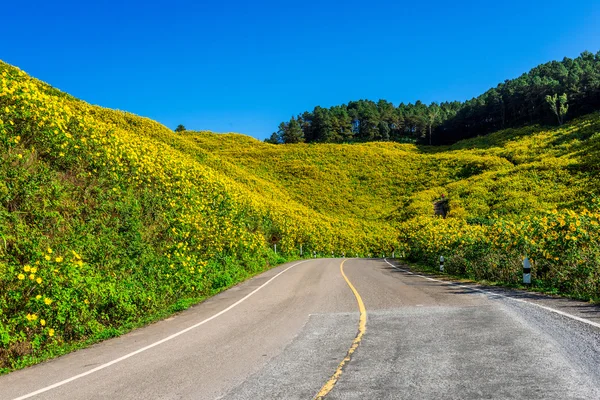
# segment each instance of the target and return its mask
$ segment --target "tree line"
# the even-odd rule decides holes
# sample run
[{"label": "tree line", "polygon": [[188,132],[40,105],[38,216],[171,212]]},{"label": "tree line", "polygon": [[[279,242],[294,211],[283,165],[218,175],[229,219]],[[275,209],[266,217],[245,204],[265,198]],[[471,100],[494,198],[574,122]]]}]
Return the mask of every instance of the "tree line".
[{"label": "tree line", "polygon": [[562,61],[554,61],[539,65],[516,79],[506,80],[477,97],[463,102],[456,101],[426,104],[420,101],[396,106],[385,100],[361,100],[326,108],[318,106],[281,123],[278,128],[266,141],[272,143],[285,143],[314,142],[329,143],[383,141],[414,142],[430,144],[445,144],[506,128],[534,124],[561,124],[567,119],[586,114],[600,109],[600,51],[595,54],[585,51],[574,59],[565,57]]}]

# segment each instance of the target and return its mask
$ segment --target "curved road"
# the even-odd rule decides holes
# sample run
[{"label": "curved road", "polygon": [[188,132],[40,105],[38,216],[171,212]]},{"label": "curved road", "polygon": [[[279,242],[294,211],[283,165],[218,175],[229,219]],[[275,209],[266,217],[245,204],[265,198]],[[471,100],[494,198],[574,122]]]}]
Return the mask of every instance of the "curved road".
[{"label": "curved road", "polygon": [[600,399],[600,308],[584,303],[513,291],[450,283],[412,273],[395,262],[378,259],[319,259],[286,264],[269,271],[166,320],[45,363],[0,377],[0,399],[312,399],[316,397],[331,399]]}]

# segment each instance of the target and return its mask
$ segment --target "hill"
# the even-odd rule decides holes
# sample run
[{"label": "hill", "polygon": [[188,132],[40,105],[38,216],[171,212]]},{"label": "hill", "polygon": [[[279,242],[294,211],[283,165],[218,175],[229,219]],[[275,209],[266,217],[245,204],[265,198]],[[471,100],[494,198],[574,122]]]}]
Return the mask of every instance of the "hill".
[{"label": "hill", "polygon": [[[444,254],[449,272],[509,283],[519,282],[521,258],[526,255],[534,260],[534,285],[586,298],[599,298],[600,256],[597,195],[599,188],[600,114],[590,114],[559,128],[532,126],[510,129],[439,148],[396,143],[271,145],[242,135],[184,131],[177,133],[147,118],[91,105],[63,93],[9,65],[0,62],[0,366],[6,370],[30,363],[41,356],[62,351],[70,344],[107,337],[212,294],[284,260],[299,257],[300,245],[305,254],[368,256],[395,253],[417,261],[433,263]],[[434,218],[432,203],[444,196],[449,208],[448,219]]]},{"label": "hill", "polygon": [[431,144],[446,144],[511,127],[519,127],[536,124],[561,124],[567,119],[581,116],[600,109],[600,51],[595,54],[586,51],[573,59],[566,57],[559,61],[552,61],[539,65],[515,79],[508,79],[475,98],[463,102],[455,101],[433,102],[428,105],[420,101],[394,106],[391,102],[381,99],[376,102],[369,100],[351,101],[345,104],[325,108],[317,106],[311,111],[306,111],[279,125],[278,130],[267,140],[272,143],[325,142],[364,142],[378,140],[405,142],[415,141]]}]

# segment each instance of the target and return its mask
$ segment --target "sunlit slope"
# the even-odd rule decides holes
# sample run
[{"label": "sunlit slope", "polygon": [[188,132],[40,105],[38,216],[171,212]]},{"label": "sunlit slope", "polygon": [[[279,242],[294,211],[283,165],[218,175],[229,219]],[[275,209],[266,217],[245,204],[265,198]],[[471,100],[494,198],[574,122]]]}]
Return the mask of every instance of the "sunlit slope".
[{"label": "sunlit slope", "polygon": [[184,137],[151,120],[127,113],[89,105],[28,76],[16,68],[0,62],[0,267],[0,369],[51,345],[78,340],[136,322],[185,298],[196,298],[232,284],[264,268],[274,261],[272,246],[276,243],[280,252],[297,253],[301,244],[306,251],[366,254],[392,247],[397,235],[380,224],[360,224],[320,213],[294,200],[283,186],[246,171],[208,150],[199,149]]},{"label": "sunlit slope", "polygon": [[559,207],[580,207],[589,197],[588,193],[595,188],[586,165],[591,162],[589,154],[599,141],[590,137],[600,130],[600,118],[596,114],[574,122],[560,129],[546,129],[535,127],[507,130],[480,138],[464,141],[450,147],[421,147],[407,144],[377,143],[346,145],[325,144],[317,145],[270,145],[236,134],[218,135],[205,132],[186,133],[199,151],[207,150],[288,192],[293,199],[323,214],[365,221],[403,221],[413,217],[431,215],[433,202],[443,194],[451,199],[451,216],[463,218],[489,218],[493,215],[506,216],[526,215],[533,210],[549,210]]},{"label": "sunlit slope", "polygon": [[[279,260],[272,250],[275,243],[280,255],[297,256],[301,245],[305,253],[360,255],[403,254],[415,260],[433,263],[441,255],[448,257],[447,269],[482,278],[514,283],[519,279],[521,258],[526,254],[534,260],[534,278],[539,285],[585,297],[600,298],[600,217],[594,195],[599,192],[600,117],[597,113],[557,128],[528,127],[499,132],[446,147],[421,147],[398,143],[270,145],[243,135],[185,131],[178,134],[150,119],[87,104],[30,77],[18,69],[0,62],[0,370],[14,366],[50,348],[90,337],[108,337],[122,327],[141,322],[150,315],[181,306],[182,299],[197,298],[227,287]],[[448,219],[434,218],[432,203],[444,195],[451,200]]]},{"label": "sunlit slope", "polygon": [[[411,260],[437,265],[440,255],[446,257],[446,270],[476,278],[514,284],[522,281],[522,260],[527,255],[533,266],[533,286],[588,299],[600,299],[600,141],[600,115],[592,114],[557,128],[535,126],[508,130],[461,142],[449,147],[423,147],[390,143],[376,143],[349,145],[319,144],[271,145],[234,135],[216,135],[204,132],[187,134],[200,150],[205,149],[288,192],[291,198],[322,214],[361,224],[381,224],[398,236],[393,248]],[[433,217],[433,202],[441,199],[443,194],[449,202],[450,211],[446,219]]]}]

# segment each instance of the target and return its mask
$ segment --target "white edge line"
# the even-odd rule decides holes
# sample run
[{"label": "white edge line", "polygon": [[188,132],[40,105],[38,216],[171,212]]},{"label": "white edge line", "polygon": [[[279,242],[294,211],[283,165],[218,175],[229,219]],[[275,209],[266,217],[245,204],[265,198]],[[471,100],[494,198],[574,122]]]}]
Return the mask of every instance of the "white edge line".
[{"label": "white edge line", "polygon": [[449,285],[467,289],[483,293],[488,295],[510,299],[514,301],[529,304],[540,308],[563,316],[595,327],[600,329],[600,324],[559,310],[546,306],[525,300],[488,291],[463,285],[453,282],[449,282],[436,279],[425,276],[424,275],[416,274],[408,270],[400,268],[392,264],[384,257],[384,261],[389,265],[397,270],[429,280]]},{"label": "white edge line", "polygon": [[160,340],[137,350],[87,371],[35,391],[13,399],[14,400],[21,400],[29,398],[61,386],[101,370],[118,363],[138,354],[171,340],[210,321],[229,311],[253,295],[279,276],[294,267],[298,265],[311,260],[305,260],[288,267],[271,278],[266,282],[241,299],[214,315],[202,321]]}]

